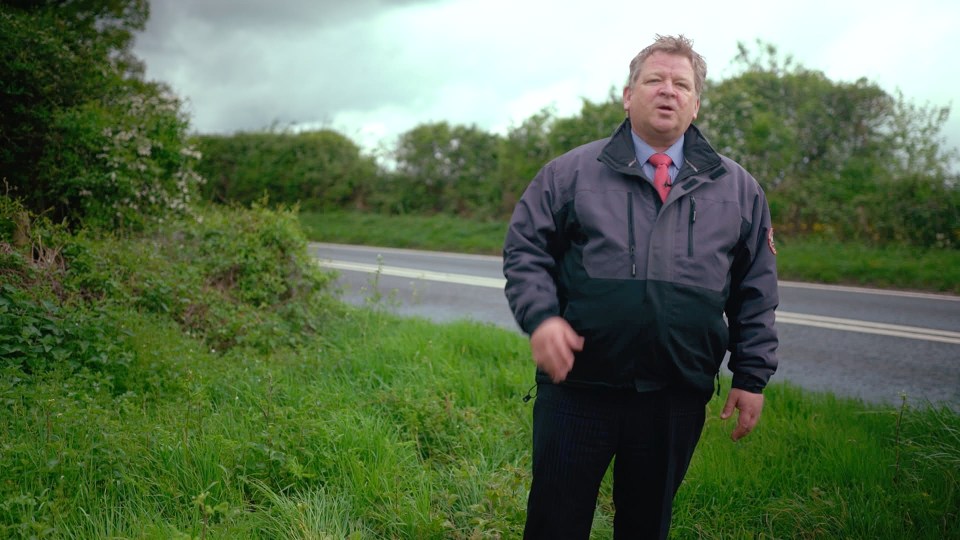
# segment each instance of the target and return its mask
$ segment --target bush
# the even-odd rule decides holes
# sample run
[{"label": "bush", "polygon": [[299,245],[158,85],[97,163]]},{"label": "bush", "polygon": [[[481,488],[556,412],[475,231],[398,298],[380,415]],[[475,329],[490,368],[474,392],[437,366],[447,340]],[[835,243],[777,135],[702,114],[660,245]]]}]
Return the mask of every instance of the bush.
[{"label": "bush", "polygon": [[[198,210],[195,216],[159,224],[137,236],[111,234],[85,229],[74,234],[26,211],[20,203],[0,195],[0,238],[0,350],[6,366],[17,366],[28,374],[64,364],[74,371],[91,370],[114,378],[120,390],[124,367],[131,359],[121,331],[124,314],[132,310],[146,315],[175,322],[182,331],[204,343],[208,349],[220,352],[239,346],[263,352],[295,346],[316,336],[331,305],[325,292],[329,277],[310,260],[295,210],[271,210],[264,207]],[[28,215],[28,230],[10,224],[23,215]],[[13,241],[18,232],[26,235],[27,243]]]},{"label": "bush", "polygon": [[176,321],[184,331],[202,340],[213,350],[223,351],[239,345],[263,351],[296,344],[317,333],[323,316],[318,312],[326,309],[325,294],[329,277],[313,264],[306,251],[306,243],[293,210],[271,210],[259,205],[250,209],[222,208],[200,210],[195,217],[182,219],[158,226],[135,241],[118,237],[99,239],[83,233],[65,252],[71,268],[68,285],[75,294],[83,297],[104,298]]},{"label": "bush", "polygon": [[128,51],[134,29],[141,28],[146,16],[146,4],[139,0],[108,3],[32,4],[18,8],[0,5],[0,46],[6,52],[0,59],[0,142],[0,173],[6,193],[21,199],[29,209],[76,228],[82,223],[140,227],[151,219],[186,210],[197,197],[197,187],[203,180],[191,169],[199,155],[185,144],[188,120],[180,110],[180,102],[163,84],[142,82]]},{"label": "bush", "polygon": [[3,368],[16,367],[26,373],[44,372],[54,366],[65,366],[73,372],[90,371],[102,374],[111,382],[123,379],[131,356],[119,345],[121,334],[117,320],[102,306],[79,302],[66,293],[63,283],[66,271],[61,245],[67,235],[63,228],[54,226],[47,219],[31,217],[21,204],[6,197],[0,197],[0,223],[6,224],[0,231],[0,354]]},{"label": "bush", "polygon": [[312,132],[292,133],[281,132],[239,133],[231,136],[205,135],[196,137],[196,145],[205,158],[198,164],[198,171],[209,180],[202,189],[204,198],[216,202],[228,202],[246,205],[259,201],[266,193],[273,202],[291,205],[298,204],[305,208],[315,210],[365,206],[378,170],[373,158],[362,155],[359,147],[343,135],[331,130],[321,130]]}]

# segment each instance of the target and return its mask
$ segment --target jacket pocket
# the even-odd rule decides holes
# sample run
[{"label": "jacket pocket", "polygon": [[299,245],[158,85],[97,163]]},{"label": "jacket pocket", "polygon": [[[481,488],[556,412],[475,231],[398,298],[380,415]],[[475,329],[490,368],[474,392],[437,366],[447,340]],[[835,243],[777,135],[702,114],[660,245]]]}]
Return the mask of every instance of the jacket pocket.
[{"label": "jacket pocket", "polygon": [[689,223],[688,224],[688,234],[687,253],[688,257],[693,257],[694,253],[694,227],[696,220],[696,198],[690,195]]},{"label": "jacket pocket", "polygon": [[628,246],[631,268],[631,277],[636,277],[636,243],[634,231],[633,193],[627,193],[627,228]]},{"label": "jacket pocket", "polygon": [[739,206],[735,201],[714,200],[708,197],[688,197],[686,208],[681,208],[676,223],[673,251],[676,262],[673,268],[673,275],[676,282],[718,291],[724,288],[735,248],[740,238],[741,217]]},{"label": "jacket pocket", "polygon": [[578,191],[574,205],[575,214],[582,241],[579,245],[574,245],[572,249],[580,251],[584,269],[590,278],[599,279],[631,279],[643,273],[642,261],[638,261],[637,239],[633,233],[632,223],[635,219],[637,201],[628,190],[592,191]]}]

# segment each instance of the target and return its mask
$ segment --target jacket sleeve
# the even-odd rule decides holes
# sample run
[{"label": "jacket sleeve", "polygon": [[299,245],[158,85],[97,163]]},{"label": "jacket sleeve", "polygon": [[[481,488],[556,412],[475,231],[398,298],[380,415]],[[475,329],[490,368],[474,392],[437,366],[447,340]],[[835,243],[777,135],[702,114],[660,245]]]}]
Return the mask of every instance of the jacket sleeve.
[{"label": "jacket sleeve", "polygon": [[731,354],[728,364],[733,374],[732,387],[756,393],[761,392],[776,369],[778,362],[776,355],[778,340],[775,324],[775,310],[779,304],[775,250],[773,241],[770,211],[764,193],[757,184],[752,201],[752,214],[744,224],[743,243],[732,267],[730,295],[725,309],[729,325],[729,349]]},{"label": "jacket sleeve", "polygon": [[514,209],[505,238],[503,253],[503,271],[506,279],[505,294],[516,321],[524,332],[531,334],[546,319],[560,314],[556,282],[555,278],[559,255],[559,229],[554,216],[558,200],[551,163],[543,168],[529,185]]}]

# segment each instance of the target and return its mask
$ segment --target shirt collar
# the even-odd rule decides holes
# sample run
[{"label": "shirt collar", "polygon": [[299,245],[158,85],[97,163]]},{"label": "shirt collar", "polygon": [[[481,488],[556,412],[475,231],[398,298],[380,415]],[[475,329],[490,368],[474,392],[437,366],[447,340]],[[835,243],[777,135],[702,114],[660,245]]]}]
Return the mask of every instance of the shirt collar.
[{"label": "shirt collar", "polygon": [[[630,131],[633,141],[636,156],[638,165],[641,166],[646,163],[650,156],[657,152],[648,144],[644,141],[632,130]],[[679,169],[683,161],[684,156],[683,151],[683,145],[685,136],[681,134],[681,137],[663,153],[667,154],[673,162],[671,166]]]}]

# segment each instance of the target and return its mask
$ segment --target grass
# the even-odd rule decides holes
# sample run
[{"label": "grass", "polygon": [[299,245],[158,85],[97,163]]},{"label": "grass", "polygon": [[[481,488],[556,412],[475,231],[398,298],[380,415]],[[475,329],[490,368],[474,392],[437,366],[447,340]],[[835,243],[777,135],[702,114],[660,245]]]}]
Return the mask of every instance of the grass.
[{"label": "grass", "polygon": [[[442,325],[390,315],[375,297],[364,309],[345,306],[324,295],[325,276],[317,276],[289,214],[256,209],[249,212],[212,211],[139,237],[50,237],[58,257],[34,259],[37,245],[17,250],[0,237],[0,460],[0,538],[293,539],[472,539],[521,537],[528,486],[531,403],[522,401],[534,378],[526,340],[515,332],[467,321]],[[673,538],[960,538],[960,416],[947,409],[878,406],[811,393],[781,383],[768,387],[764,417],[755,433],[737,444],[728,440],[732,423],[718,421],[721,397],[711,401],[703,438],[676,502]],[[593,538],[611,538],[610,478],[603,482]]]},{"label": "grass", "polygon": [[[778,268],[781,279],[812,282],[869,286],[960,294],[960,250],[928,250],[898,246],[874,247],[816,239],[777,238]],[[494,255],[501,253],[507,223],[492,221],[478,222],[446,216],[391,216],[354,212],[301,212],[300,220],[308,239],[315,241]]]},{"label": "grass", "polygon": [[[516,538],[521,535],[528,478],[531,404],[521,401],[533,378],[526,342],[514,333],[467,321],[440,326],[416,319],[399,319],[375,309],[349,310],[309,346],[265,356],[236,348],[220,356],[174,326],[135,312],[125,313],[125,335],[136,359],[129,369],[139,384],[116,396],[92,374],[73,375],[56,370],[30,377],[8,368],[0,386],[0,536],[15,538]],[[876,407],[774,384],[768,391],[764,417],[758,429],[740,444],[728,441],[731,424],[719,421],[720,398],[714,398],[700,447],[677,499],[673,538],[960,538],[960,417],[946,410]],[[593,537],[611,537],[610,484],[604,483]]]},{"label": "grass", "polygon": [[927,250],[902,246],[890,246],[879,248],[818,240],[786,239],[778,242],[778,269],[782,278],[802,281],[870,286],[884,288],[909,289],[960,294],[960,250],[932,249]]},{"label": "grass", "polygon": [[301,225],[310,240],[318,241],[454,252],[480,254],[501,254],[506,224],[495,221],[471,221],[449,216],[417,216],[413,215],[393,216],[355,212],[304,212],[300,214]]}]

